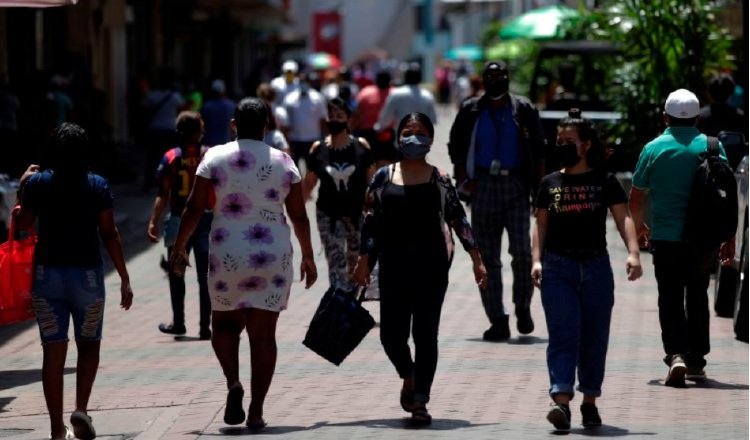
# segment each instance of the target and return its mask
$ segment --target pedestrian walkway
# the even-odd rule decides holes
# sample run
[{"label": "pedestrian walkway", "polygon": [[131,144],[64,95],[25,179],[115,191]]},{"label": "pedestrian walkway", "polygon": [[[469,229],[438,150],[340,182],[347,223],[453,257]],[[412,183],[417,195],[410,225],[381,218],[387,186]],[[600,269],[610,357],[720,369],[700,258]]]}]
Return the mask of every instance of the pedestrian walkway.
[{"label": "pedestrian walkway", "polygon": [[[279,360],[265,408],[269,429],[252,437],[300,439],[554,439],[549,423],[545,419],[549,401],[545,351],[548,337],[537,290],[531,308],[538,329],[528,337],[513,336],[507,343],[485,343],[480,337],[488,325],[473,279],[469,257],[460,250],[454,260],[440,328],[440,358],[429,408],[435,420],[430,428],[411,429],[398,401],[401,382],[381,348],[376,327],[339,368],[328,363],[301,344],[307,325],[327,284],[324,277],[308,292],[295,283],[289,309],[281,314],[278,331]],[[117,276],[106,277],[108,296],[99,375],[91,399],[91,413],[101,439],[153,439],[186,440],[231,435],[252,435],[241,428],[226,427],[222,421],[225,391],[221,370],[208,342],[198,340],[198,294],[193,269],[188,269],[187,336],[178,340],[159,333],[156,326],[170,314],[167,278],[158,266],[162,246],[144,247],[128,261],[135,298],[133,308],[127,312],[119,310]],[[599,405],[604,424],[598,431],[585,431],[580,427],[579,396],[573,401],[573,437],[593,435],[639,439],[748,439],[748,345],[734,340],[731,320],[711,318],[711,344],[706,383],[678,389],[662,386],[666,373],[659,331],[655,284],[650,255],[643,255],[644,278],[631,284],[625,280],[625,250],[610,220],[608,237],[617,286],[604,393]],[[47,438],[48,423],[41,383],[41,354],[36,326],[31,322],[0,328],[0,438],[23,440]],[[445,143],[451,120],[449,109],[442,111],[433,160],[447,167],[447,153],[438,151]],[[66,369],[65,408],[73,410],[76,352],[71,345]],[[249,390],[249,352],[245,343],[241,350],[242,381]],[[126,239],[125,247],[138,246],[142,232]],[[378,303],[369,301],[365,305],[378,319]],[[317,257],[320,274],[326,274],[322,252]],[[510,286],[512,279],[506,258],[505,286]],[[138,200],[119,202],[136,210]],[[314,231],[316,250],[321,247]],[[310,215],[315,206],[308,204]]]}]

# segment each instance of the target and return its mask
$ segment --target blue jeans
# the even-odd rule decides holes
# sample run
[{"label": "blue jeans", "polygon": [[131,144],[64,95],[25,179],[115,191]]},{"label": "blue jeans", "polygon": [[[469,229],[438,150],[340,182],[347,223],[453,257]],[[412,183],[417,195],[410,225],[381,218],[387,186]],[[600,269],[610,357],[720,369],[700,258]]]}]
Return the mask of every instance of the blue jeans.
[{"label": "blue jeans", "polygon": [[41,338],[43,344],[68,341],[68,332],[71,314],[73,319],[75,340],[80,341],[101,341],[105,298],[103,266],[83,267],[56,267],[37,264],[35,270],[32,291],[32,306],[35,312]]},{"label": "blue jeans", "polygon": [[597,397],[601,395],[601,386],[603,382],[612,308],[614,304],[614,281],[609,256],[605,253],[589,260],[575,260],[545,251],[543,259],[543,268],[541,290],[542,303],[544,308],[549,337],[547,352],[547,361],[551,384],[550,395],[564,393],[573,396],[576,370],[578,368],[579,391],[586,395]]}]

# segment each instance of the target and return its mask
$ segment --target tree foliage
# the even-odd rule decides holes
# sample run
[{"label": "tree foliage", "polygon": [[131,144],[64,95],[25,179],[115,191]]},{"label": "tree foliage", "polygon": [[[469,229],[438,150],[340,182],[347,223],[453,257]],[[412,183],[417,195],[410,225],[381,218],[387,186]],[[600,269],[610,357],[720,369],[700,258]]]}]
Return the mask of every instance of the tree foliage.
[{"label": "tree foliage", "polygon": [[734,67],[730,52],[731,41],[727,31],[718,26],[714,13],[716,6],[714,2],[705,0],[612,0],[597,11],[587,12],[582,9],[582,16],[566,22],[564,30],[567,39],[588,39],[607,40],[615,43],[623,50],[624,62],[617,70],[619,93],[612,97],[615,108],[623,113],[623,122],[618,129],[624,148],[638,150],[663,129],[661,114],[666,96],[675,89],[684,88],[691,90],[700,98],[705,98],[704,92],[707,79],[719,70]]}]

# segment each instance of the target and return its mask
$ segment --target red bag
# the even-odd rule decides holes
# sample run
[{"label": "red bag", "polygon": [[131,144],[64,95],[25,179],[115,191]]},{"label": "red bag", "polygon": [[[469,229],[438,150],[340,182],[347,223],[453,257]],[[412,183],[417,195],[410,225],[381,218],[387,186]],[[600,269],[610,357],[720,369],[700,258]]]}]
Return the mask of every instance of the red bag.
[{"label": "red bag", "polygon": [[29,230],[30,234],[25,240],[15,241],[15,216],[20,208],[16,206],[11,216],[8,241],[0,245],[0,325],[26,320],[35,317],[31,305],[31,293],[34,249],[37,241],[37,236],[33,227]]}]

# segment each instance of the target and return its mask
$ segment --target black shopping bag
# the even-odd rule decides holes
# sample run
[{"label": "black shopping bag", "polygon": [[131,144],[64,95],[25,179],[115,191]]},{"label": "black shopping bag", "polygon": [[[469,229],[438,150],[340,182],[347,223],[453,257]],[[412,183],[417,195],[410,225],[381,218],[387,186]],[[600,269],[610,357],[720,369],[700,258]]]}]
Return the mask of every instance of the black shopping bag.
[{"label": "black shopping bag", "polygon": [[375,321],[367,310],[362,307],[361,302],[364,295],[357,289],[351,292],[332,287],[325,292],[309,326],[303,344],[327,360],[338,366],[359,344],[370,330],[374,327]]}]

